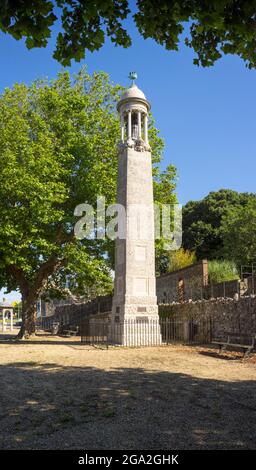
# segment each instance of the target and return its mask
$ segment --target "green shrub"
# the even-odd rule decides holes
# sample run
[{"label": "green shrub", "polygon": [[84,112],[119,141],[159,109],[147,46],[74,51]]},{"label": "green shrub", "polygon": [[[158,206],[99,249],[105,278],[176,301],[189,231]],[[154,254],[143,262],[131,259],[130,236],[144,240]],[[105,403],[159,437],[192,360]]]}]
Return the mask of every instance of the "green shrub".
[{"label": "green shrub", "polygon": [[239,274],[236,265],[233,261],[225,260],[210,260],[208,263],[209,282],[215,283],[239,279]]},{"label": "green shrub", "polygon": [[168,272],[172,272],[177,270],[191,265],[197,262],[196,257],[196,256],[194,252],[180,248],[179,250],[175,251],[170,251],[169,258]]}]

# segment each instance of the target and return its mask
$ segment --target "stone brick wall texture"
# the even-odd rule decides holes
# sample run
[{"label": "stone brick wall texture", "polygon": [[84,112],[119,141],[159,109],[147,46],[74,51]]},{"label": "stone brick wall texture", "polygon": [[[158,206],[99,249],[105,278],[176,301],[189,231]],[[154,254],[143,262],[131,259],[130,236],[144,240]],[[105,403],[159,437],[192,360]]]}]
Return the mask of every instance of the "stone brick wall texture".
[{"label": "stone brick wall texture", "polygon": [[168,303],[179,300],[178,284],[182,279],[184,287],[184,300],[187,300],[191,298],[198,299],[204,296],[202,291],[208,282],[208,265],[207,260],[203,260],[192,265],[176,271],[165,274],[156,278],[156,292],[158,300],[158,303]]},{"label": "stone brick wall texture", "polygon": [[[252,334],[256,334],[256,296],[248,296],[236,300],[229,298],[223,298],[190,302],[167,304],[159,304],[159,314],[160,318],[171,318],[184,322],[188,321],[197,324],[204,322],[211,325],[212,337],[223,337],[229,332]],[[91,315],[100,319],[108,319],[111,311],[112,300],[111,296],[106,296],[96,301],[87,304],[63,306],[56,309],[55,315],[44,319],[44,327],[49,327],[53,321],[59,321],[68,324],[79,325],[83,319]]]},{"label": "stone brick wall texture", "polygon": [[236,293],[240,296],[245,295],[247,296],[256,294],[256,276],[250,276],[247,278],[240,280],[233,280],[217,283],[212,283],[208,282],[208,264],[206,259],[195,264],[173,272],[165,274],[156,278],[156,290],[158,301],[158,303],[170,303],[180,301],[179,294],[179,282],[183,281],[183,300],[195,300],[208,299],[222,297],[234,297]]},{"label": "stone brick wall texture", "polygon": [[87,303],[75,304],[59,305],[55,307],[54,315],[43,317],[39,323],[39,325],[46,329],[50,328],[53,322],[58,322],[62,324],[69,324],[75,326],[80,326],[82,321],[92,315],[98,318],[104,319],[108,315],[110,314],[112,306],[112,295],[106,296],[100,296]]},{"label": "stone brick wall texture", "polygon": [[181,303],[183,304],[159,305],[159,317],[178,318],[182,321],[188,321],[199,322],[205,320],[211,322],[212,333],[214,337],[222,337],[228,332],[251,334],[256,334],[256,296],[242,298],[237,301],[232,299],[225,298]]}]

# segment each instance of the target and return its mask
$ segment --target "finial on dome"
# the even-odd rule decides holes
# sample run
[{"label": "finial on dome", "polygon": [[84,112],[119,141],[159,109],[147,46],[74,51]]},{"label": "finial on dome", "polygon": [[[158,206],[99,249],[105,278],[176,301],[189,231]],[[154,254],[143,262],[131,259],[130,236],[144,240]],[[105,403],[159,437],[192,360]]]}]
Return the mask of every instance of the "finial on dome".
[{"label": "finial on dome", "polygon": [[138,77],[137,78],[137,73],[135,72],[130,72],[129,75],[129,79],[132,80],[132,85],[136,84],[135,83],[135,81]]}]

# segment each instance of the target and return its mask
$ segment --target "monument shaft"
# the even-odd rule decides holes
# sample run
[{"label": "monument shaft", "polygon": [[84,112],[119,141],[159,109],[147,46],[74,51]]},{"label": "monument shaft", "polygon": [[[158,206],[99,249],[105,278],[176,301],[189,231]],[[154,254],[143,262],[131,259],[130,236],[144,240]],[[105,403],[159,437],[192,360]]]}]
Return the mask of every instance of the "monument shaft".
[{"label": "monument shaft", "polygon": [[[159,327],[157,302],[155,284],[154,214],[151,152],[148,142],[148,115],[149,105],[142,91],[134,85],[124,93],[118,105],[121,121],[121,141],[119,147],[118,186],[117,187],[117,201],[124,209],[123,217],[119,220],[123,228],[118,227],[120,238],[116,238],[115,251],[115,278],[111,325],[113,333],[113,338],[116,342],[119,335],[119,342],[128,345],[136,345],[137,341],[147,345],[151,340],[156,344],[161,342]],[[122,333],[116,334],[117,329]],[[132,323],[133,328],[129,328]]]}]

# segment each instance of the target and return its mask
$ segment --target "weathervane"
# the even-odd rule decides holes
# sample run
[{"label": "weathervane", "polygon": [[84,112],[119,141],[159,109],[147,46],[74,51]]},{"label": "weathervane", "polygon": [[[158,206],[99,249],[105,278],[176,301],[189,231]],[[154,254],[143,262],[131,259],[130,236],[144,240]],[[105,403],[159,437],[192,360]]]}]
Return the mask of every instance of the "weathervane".
[{"label": "weathervane", "polygon": [[137,73],[135,72],[130,72],[129,75],[129,79],[132,80],[132,85],[136,84],[135,83],[136,78],[137,80]]}]

